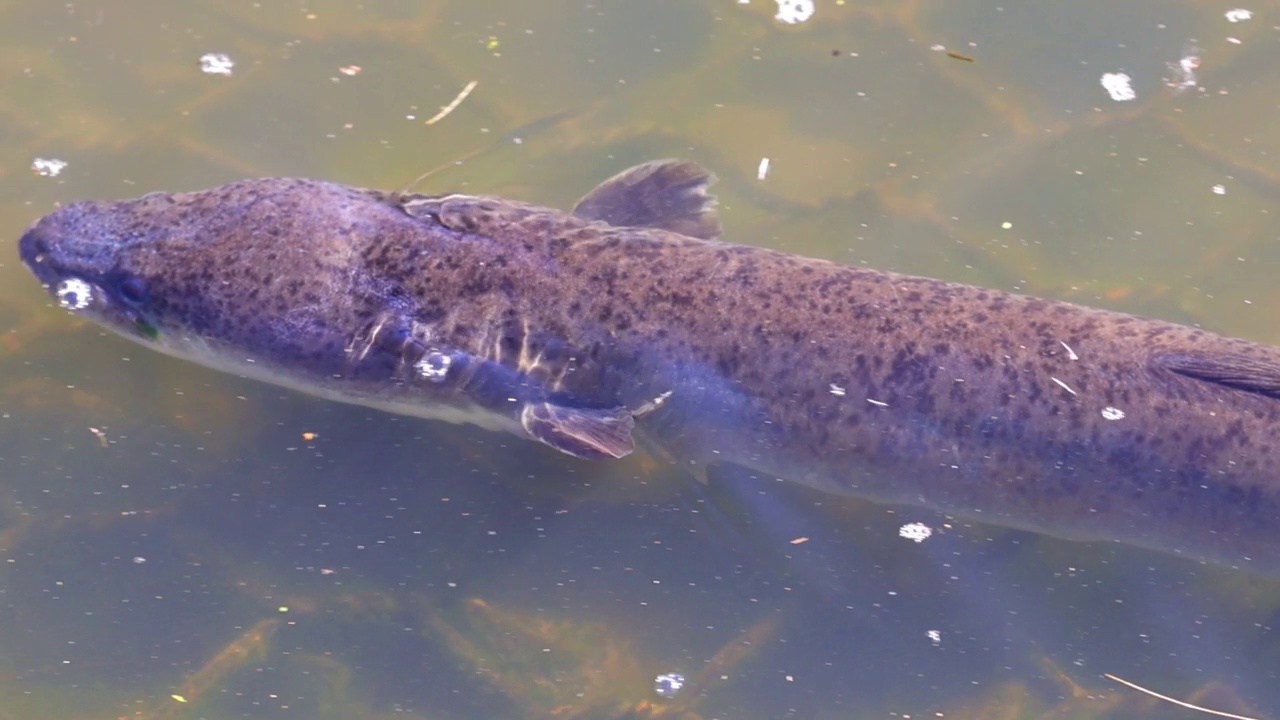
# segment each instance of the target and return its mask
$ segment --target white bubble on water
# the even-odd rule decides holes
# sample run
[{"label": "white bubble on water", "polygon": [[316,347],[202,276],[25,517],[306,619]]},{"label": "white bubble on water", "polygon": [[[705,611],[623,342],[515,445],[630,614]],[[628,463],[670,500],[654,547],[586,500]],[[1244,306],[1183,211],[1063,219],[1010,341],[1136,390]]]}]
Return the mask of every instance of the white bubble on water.
[{"label": "white bubble on water", "polygon": [[55,291],[60,306],[71,311],[84,309],[92,302],[93,286],[79,278],[70,278],[60,282]]},{"label": "white bubble on water", "polygon": [[1123,419],[1126,413],[1118,408],[1108,406],[1102,409],[1101,414],[1104,419],[1113,421]]},{"label": "white bubble on water", "polygon": [[913,541],[919,543],[929,538],[932,534],[932,529],[922,523],[917,522],[904,525],[899,529],[899,536]]},{"label": "white bubble on water", "polygon": [[1123,73],[1104,73],[1100,79],[1100,83],[1114,101],[1119,102],[1126,102],[1136,99],[1136,92],[1132,89],[1130,76]]},{"label": "white bubble on water", "polygon": [[221,53],[207,53],[200,57],[200,70],[206,74],[223,75],[231,75],[235,63],[229,55]]},{"label": "white bubble on water", "polygon": [[413,366],[421,377],[436,382],[444,381],[452,363],[452,359],[449,355],[438,352],[431,352],[426,355]]},{"label": "white bubble on water", "polygon": [[66,161],[50,158],[35,158],[32,163],[31,168],[36,174],[46,177],[53,177],[59,175],[67,165]]},{"label": "white bubble on water", "polygon": [[654,681],[656,694],[664,698],[673,698],[680,690],[683,686],[685,682],[684,676],[678,673],[666,673],[656,676]]},{"label": "white bubble on water", "polygon": [[774,19],[787,24],[797,24],[809,20],[815,12],[815,3],[811,0],[776,0],[779,9]]}]

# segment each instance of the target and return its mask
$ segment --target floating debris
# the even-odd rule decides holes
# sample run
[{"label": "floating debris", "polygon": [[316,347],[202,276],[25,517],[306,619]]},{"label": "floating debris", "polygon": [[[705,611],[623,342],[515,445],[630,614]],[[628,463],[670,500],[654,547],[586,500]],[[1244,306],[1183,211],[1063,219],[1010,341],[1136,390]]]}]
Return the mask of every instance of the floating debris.
[{"label": "floating debris", "polygon": [[767,156],[761,159],[757,169],[757,179],[761,181],[765,180],[768,174],[770,165],[770,160]]},{"label": "floating debris", "polygon": [[1200,49],[1192,43],[1184,47],[1182,57],[1176,62],[1165,63],[1170,76],[1165,79],[1165,85],[1178,93],[1197,86],[1199,82],[1195,71],[1200,67],[1201,61],[1199,55]]},{"label": "floating debris", "polygon": [[685,677],[678,673],[664,673],[655,677],[655,691],[659,696],[669,699],[675,697],[685,683]]},{"label": "floating debris", "polygon": [[1102,409],[1101,414],[1104,419],[1113,421],[1122,419],[1125,417],[1125,413],[1118,408],[1109,406]]},{"label": "floating debris", "polygon": [[201,71],[206,74],[231,76],[235,63],[229,55],[221,53],[207,53],[199,58]]},{"label": "floating debris", "polygon": [[420,376],[434,382],[441,382],[446,378],[451,366],[452,357],[439,352],[430,352],[413,366]]},{"label": "floating debris", "polygon": [[829,392],[836,396],[845,396],[847,392],[846,388],[845,388],[834,383],[829,384]]},{"label": "floating debris", "polygon": [[899,532],[900,537],[920,543],[932,536],[932,530],[927,525],[918,522],[904,525],[900,527]]},{"label": "floating debris", "polygon": [[67,162],[61,160],[49,158],[36,158],[32,163],[31,167],[32,171],[41,176],[48,177],[54,177],[60,174],[67,165]]},{"label": "floating debris", "polygon": [[811,0],[776,0],[779,9],[774,19],[787,24],[796,24],[805,22],[813,16],[815,9],[815,3]]},{"label": "floating debris", "polygon": [[1180,700],[1161,694],[1109,673],[1104,673],[1103,676],[1110,680],[1169,703],[1185,708],[1212,715],[1228,718],[1232,720],[1259,720],[1256,718],[1212,709]]},{"label": "floating debris", "polygon": [[1077,395],[1076,391],[1075,391],[1065,382],[1060,379],[1055,377],[1049,378],[1056,384],[1072,395]]},{"label": "floating debris", "polygon": [[975,62],[974,58],[968,55],[948,50],[945,45],[939,44],[935,44],[930,47],[931,51],[943,53],[950,58],[966,62]]},{"label": "floating debris", "polygon": [[82,279],[72,277],[62,281],[57,287],[56,296],[62,308],[73,311],[84,309],[92,302],[93,294],[93,287]]},{"label": "floating debris", "polygon": [[1119,102],[1128,102],[1136,99],[1136,92],[1131,88],[1131,77],[1123,73],[1104,73],[1100,79],[1100,83],[1114,101]]},{"label": "floating debris", "polygon": [[1226,11],[1224,15],[1227,20],[1232,23],[1236,23],[1246,21],[1252,18],[1253,14],[1251,10],[1240,8],[1230,10]]},{"label": "floating debris", "polygon": [[451,103],[441,108],[440,112],[425,122],[426,125],[432,125],[445,117],[458,107],[473,90],[478,85],[478,81],[473,80],[467,84]]}]

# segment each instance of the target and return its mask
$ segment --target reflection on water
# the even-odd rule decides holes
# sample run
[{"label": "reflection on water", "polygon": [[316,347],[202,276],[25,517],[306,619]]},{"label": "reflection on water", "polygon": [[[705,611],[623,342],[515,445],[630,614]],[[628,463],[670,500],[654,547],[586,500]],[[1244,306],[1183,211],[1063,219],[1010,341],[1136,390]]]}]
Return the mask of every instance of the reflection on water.
[{"label": "reflection on water", "polygon": [[[873,507],[776,482],[721,473],[701,487],[652,456],[609,465],[578,462],[511,438],[327,404],[158,357],[54,310],[16,262],[11,244],[0,284],[1,437],[0,534],[0,718],[373,717],[767,718],[904,717],[1181,717],[1184,711],[1105,679],[1104,672],[1229,713],[1275,717],[1280,708],[1279,583],[1122,547],[1058,542],[1015,531],[957,524],[923,511]],[[1239,23],[1200,3],[1129,5],[1123,15],[1104,3],[820,2],[810,21],[782,26],[769,2],[424,3],[125,3],[0,3],[0,222],[8,239],[59,201],[201,187],[246,175],[295,174],[393,188],[434,167],[427,188],[497,193],[562,206],[616,170],[653,157],[687,156],[715,169],[729,239],[868,265],[1041,294],[1189,322],[1275,343],[1277,225],[1276,33],[1263,6]],[[1167,74],[1197,40],[1196,86],[1173,92]],[[1106,72],[1129,74],[1136,100],[1114,103],[1099,82]],[[655,693],[655,678],[669,672],[686,678],[670,699]],[[226,54],[231,74],[201,73],[207,54]],[[934,530],[921,544],[898,535],[912,522]],[[426,124],[474,81],[474,90],[437,122]]]}]

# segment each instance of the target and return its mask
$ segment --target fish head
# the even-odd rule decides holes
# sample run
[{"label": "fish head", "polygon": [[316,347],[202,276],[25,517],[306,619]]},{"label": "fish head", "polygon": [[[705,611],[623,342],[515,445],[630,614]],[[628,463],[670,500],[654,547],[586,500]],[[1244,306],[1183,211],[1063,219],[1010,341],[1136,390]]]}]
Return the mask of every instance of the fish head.
[{"label": "fish head", "polygon": [[153,312],[152,289],[155,283],[142,257],[145,246],[164,245],[168,231],[158,224],[161,206],[166,205],[164,196],[157,194],[125,202],[76,202],[38,220],[24,233],[19,242],[19,254],[24,263],[62,308],[93,321],[122,335],[142,341],[150,341],[158,337],[163,320]]},{"label": "fish head", "polygon": [[348,341],[347,314],[355,312],[352,287],[356,254],[349,239],[375,218],[369,218],[370,199],[366,191],[307,180],[271,178],[242,181],[198,193],[154,193],[128,201],[72,203],[36,221],[18,241],[21,259],[61,307],[135,341],[175,356],[226,369],[228,356],[236,362],[273,361],[318,355]]}]

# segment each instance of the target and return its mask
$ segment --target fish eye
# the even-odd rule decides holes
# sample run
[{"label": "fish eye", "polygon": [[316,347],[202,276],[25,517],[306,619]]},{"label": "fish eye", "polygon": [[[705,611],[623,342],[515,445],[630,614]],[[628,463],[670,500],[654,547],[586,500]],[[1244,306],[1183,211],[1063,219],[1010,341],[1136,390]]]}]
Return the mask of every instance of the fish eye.
[{"label": "fish eye", "polygon": [[127,302],[133,304],[142,304],[146,299],[146,287],[144,282],[137,277],[131,276],[121,281],[119,285],[119,293],[121,298]]}]

